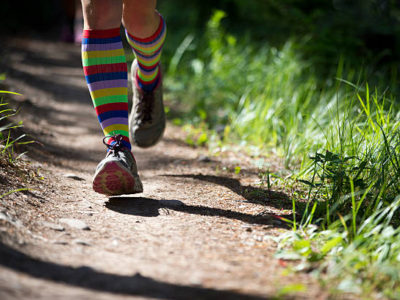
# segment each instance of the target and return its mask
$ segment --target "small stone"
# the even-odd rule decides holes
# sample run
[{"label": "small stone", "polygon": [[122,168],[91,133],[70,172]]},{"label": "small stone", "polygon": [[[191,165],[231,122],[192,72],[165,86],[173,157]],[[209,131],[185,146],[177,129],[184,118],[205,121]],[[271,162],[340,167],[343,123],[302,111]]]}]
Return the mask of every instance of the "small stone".
[{"label": "small stone", "polygon": [[64,241],[55,241],[52,243],[56,244],[61,245],[68,245],[68,242]]},{"label": "small stone", "polygon": [[263,237],[262,236],[258,236],[256,235],[252,237],[254,238],[253,239],[259,242],[262,242],[263,241]]},{"label": "small stone", "polygon": [[118,246],[119,243],[118,242],[115,238],[112,242],[113,247],[114,246]]},{"label": "small stone", "polygon": [[197,160],[199,162],[211,162],[211,160],[208,156],[204,155],[200,155]]},{"label": "small stone", "polygon": [[77,240],[72,241],[76,244],[77,244],[85,246],[91,246],[91,244],[83,240],[75,239]]},{"label": "small stone", "polygon": [[46,221],[42,222],[42,225],[51,229],[58,231],[64,231],[65,229],[64,227],[58,224],[51,223],[49,222],[44,222]]},{"label": "small stone", "polygon": [[64,176],[67,178],[73,179],[79,181],[84,181],[85,179],[74,174],[65,174]]},{"label": "small stone", "polygon": [[252,232],[252,228],[249,227],[247,228],[246,229],[247,232]]},{"label": "small stone", "polygon": [[167,207],[179,207],[184,205],[184,203],[178,200],[160,200],[160,204]]},{"label": "small stone", "polygon": [[10,217],[5,213],[4,212],[0,212],[0,220],[4,220],[8,222],[12,223],[12,221]]},{"label": "small stone", "polygon": [[91,211],[80,211],[80,213],[85,214],[89,216],[93,216],[95,212]]},{"label": "small stone", "polygon": [[90,227],[84,222],[80,220],[76,219],[67,218],[63,218],[59,220],[59,222],[65,224],[70,227],[72,228],[84,230],[90,230]]},{"label": "small stone", "polygon": [[8,213],[3,210],[3,211],[0,212],[0,220],[3,220],[17,227],[21,227],[23,225],[21,221],[17,219],[15,219],[8,214],[10,213]]}]

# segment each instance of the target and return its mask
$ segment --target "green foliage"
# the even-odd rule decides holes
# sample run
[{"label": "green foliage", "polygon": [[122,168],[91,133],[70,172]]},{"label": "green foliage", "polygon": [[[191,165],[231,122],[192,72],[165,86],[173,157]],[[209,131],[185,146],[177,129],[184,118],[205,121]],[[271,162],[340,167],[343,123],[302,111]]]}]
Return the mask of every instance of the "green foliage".
[{"label": "green foliage", "polygon": [[[336,105],[345,106],[342,102],[338,103],[337,98],[348,91],[344,89],[338,91],[336,83],[329,80],[323,84],[316,77],[312,64],[301,60],[297,52],[300,44],[289,40],[282,49],[265,46],[258,48],[244,42],[238,42],[235,38],[224,31],[219,24],[224,16],[224,12],[216,11],[208,23],[205,41],[199,49],[198,55],[192,58],[189,52],[186,58],[182,49],[190,49],[190,43],[194,43],[192,38],[185,38],[173,58],[174,62],[168,72],[167,83],[175,97],[180,98],[187,111],[185,118],[193,123],[206,122],[210,129],[217,131],[229,125],[229,136],[224,138],[239,140],[258,145],[266,149],[276,149],[285,156],[287,166],[296,161],[299,154],[320,148],[325,138],[320,128],[325,127],[331,122],[333,111]],[[347,80],[355,77],[352,71]],[[342,63],[339,69],[343,69]]]},{"label": "green foliage", "polygon": [[[384,96],[380,97],[377,92],[371,94],[367,85],[364,94],[364,98],[357,94],[358,102],[348,108],[347,112],[336,118],[336,126],[325,128],[327,140],[324,147],[325,153],[317,152],[310,157],[311,161],[299,176],[303,174],[311,178],[310,180],[302,180],[309,188],[309,203],[314,200],[318,203],[315,217],[324,217],[323,225],[329,225],[338,219],[339,215],[344,215],[353,209],[353,230],[356,223],[360,223],[378,208],[391,203],[400,192],[400,136],[398,130],[400,126],[400,116],[393,104],[386,104],[387,100]],[[362,219],[355,215],[359,213],[364,216]],[[349,113],[352,109],[356,113]]]},{"label": "green foliage", "polygon": [[[389,297],[399,297],[399,279],[395,269],[399,267],[397,240],[400,232],[395,226],[400,220],[392,217],[399,206],[400,184],[400,122],[399,103],[387,92],[380,94],[378,90],[384,90],[396,80],[396,76],[389,80],[379,82],[382,87],[370,91],[370,85],[365,82],[370,71],[367,67],[357,70],[350,68],[344,56],[337,57],[336,75],[328,73],[324,78],[315,66],[316,59],[305,60],[298,50],[307,47],[308,39],[287,39],[279,49],[266,44],[261,46],[247,38],[240,40],[227,32],[221,25],[226,15],[223,11],[215,11],[206,25],[206,32],[201,40],[189,34],[183,41],[175,54],[166,79],[171,93],[180,100],[180,104],[186,112],[180,120],[189,123],[207,133],[209,144],[219,138],[219,145],[238,143],[243,146],[256,146],[260,152],[272,151],[285,158],[286,166],[292,170],[297,181],[304,184],[307,196],[304,203],[300,203],[293,197],[293,220],[285,219],[295,230],[280,240],[282,249],[279,253],[281,258],[299,260],[303,262],[297,269],[315,268],[319,273],[335,279],[337,289],[356,293],[382,292]],[[267,171],[262,178],[271,189],[271,174]]]},{"label": "green foliage", "polygon": [[[22,154],[17,155],[14,151],[14,148],[16,144],[22,145],[31,143],[34,141],[24,141],[26,134],[21,134],[16,137],[12,137],[12,131],[18,128],[23,127],[22,121],[16,124],[8,119],[14,116],[19,112],[9,107],[8,103],[3,102],[3,99],[1,99],[0,104],[0,159],[7,159],[9,163],[15,162]],[[0,91],[0,93],[12,94],[21,95],[13,92],[4,91]]]},{"label": "green foliage", "polygon": [[400,277],[398,271],[400,267],[400,228],[392,227],[391,222],[400,205],[400,197],[386,207],[374,211],[354,233],[340,222],[332,223],[328,229],[321,231],[313,224],[296,231],[289,232],[275,239],[279,244],[279,249],[276,255],[277,258],[288,260],[296,260],[300,261],[295,270],[313,270],[314,274],[324,281],[329,283],[329,287],[344,292],[354,293],[363,295],[363,299],[375,299],[380,293],[390,299],[398,299],[400,295]]},{"label": "green foliage", "polygon": [[370,83],[375,84],[381,78],[392,79],[385,82],[393,92],[398,88],[397,75],[399,71],[400,45],[397,41],[400,34],[400,5],[398,1],[376,0],[357,0],[353,1],[339,0],[325,1],[271,0],[267,1],[257,0],[250,1],[240,0],[195,0],[191,1],[177,0],[160,2],[160,11],[166,16],[170,34],[165,47],[164,56],[166,64],[178,44],[188,35],[195,37],[195,43],[199,45],[209,45],[201,38],[209,20],[216,9],[226,12],[226,16],[221,22],[221,26],[227,34],[234,36],[239,41],[249,42],[258,48],[268,45],[280,49],[289,41],[304,41],[296,50],[297,55],[303,59],[312,60],[313,67],[317,70],[318,78],[326,78],[336,66],[338,57],[342,56],[350,67],[358,69],[360,65],[367,65],[366,75]]}]

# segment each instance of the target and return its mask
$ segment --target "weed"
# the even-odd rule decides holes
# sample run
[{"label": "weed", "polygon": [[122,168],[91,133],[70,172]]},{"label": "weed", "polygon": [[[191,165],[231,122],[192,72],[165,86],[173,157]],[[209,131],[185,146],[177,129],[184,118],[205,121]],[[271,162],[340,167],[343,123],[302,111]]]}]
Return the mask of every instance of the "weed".
[{"label": "weed", "polygon": [[[8,120],[19,112],[9,107],[8,103],[3,102],[3,99],[1,99],[0,104],[0,144],[1,148],[0,153],[3,157],[7,157],[9,163],[13,163],[15,161],[20,158],[23,153],[18,155],[14,153],[14,146],[18,144],[21,145],[32,143],[34,141],[24,141],[26,134],[22,134],[17,137],[12,137],[12,130],[18,128],[23,127],[22,120],[16,124]],[[0,91],[0,93],[8,93],[10,94],[21,95],[17,93],[4,91]]]}]

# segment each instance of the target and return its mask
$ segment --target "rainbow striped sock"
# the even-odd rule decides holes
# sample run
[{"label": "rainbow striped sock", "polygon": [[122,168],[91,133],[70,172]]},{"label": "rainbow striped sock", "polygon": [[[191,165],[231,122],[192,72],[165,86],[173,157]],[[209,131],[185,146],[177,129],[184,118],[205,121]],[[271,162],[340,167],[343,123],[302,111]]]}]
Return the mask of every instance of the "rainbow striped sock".
[{"label": "rainbow striped sock", "polygon": [[[123,143],[127,148],[131,149],[131,145],[129,139],[128,112],[128,108],[127,87],[128,83],[127,76],[127,67],[125,55],[120,34],[120,28],[104,30],[84,30],[82,44],[82,59],[84,72],[93,103],[102,129],[105,136],[121,134],[123,137]],[[111,144],[115,142],[113,138],[109,138],[106,143]]]},{"label": "rainbow striped sock", "polygon": [[161,74],[159,70],[159,65],[162,49],[166,34],[166,25],[161,15],[160,16],[160,25],[154,34],[147,38],[139,38],[135,37],[126,31],[127,40],[135,53],[138,63],[139,68],[137,69],[136,79],[138,86],[145,91],[151,92],[156,88],[158,83],[159,83]]}]

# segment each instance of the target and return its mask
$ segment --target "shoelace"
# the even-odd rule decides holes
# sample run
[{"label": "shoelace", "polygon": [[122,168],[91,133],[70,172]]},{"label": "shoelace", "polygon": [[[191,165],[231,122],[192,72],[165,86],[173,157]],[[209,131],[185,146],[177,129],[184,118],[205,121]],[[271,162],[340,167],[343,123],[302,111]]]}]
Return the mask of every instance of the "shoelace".
[{"label": "shoelace", "polygon": [[151,122],[152,120],[152,114],[154,98],[153,92],[144,92],[141,96],[140,102],[139,100],[137,104],[138,119],[139,119],[141,123]]},{"label": "shoelace", "polygon": [[[119,151],[122,151],[123,146],[124,147],[122,143],[123,137],[123,136],[119,134],[117,135],[109,135],[104,137],[103,140],[103,144],[110,150],[108,151],[113,151],[118,157],[119,155]],[[111,145],[106,143],[106,141],[104,141],[108,138],[111,138],[116,142]]]}]

